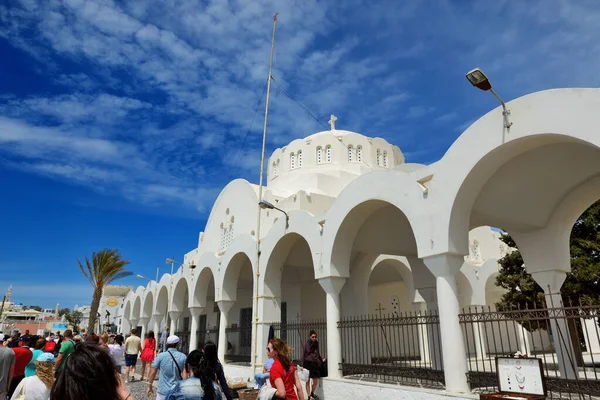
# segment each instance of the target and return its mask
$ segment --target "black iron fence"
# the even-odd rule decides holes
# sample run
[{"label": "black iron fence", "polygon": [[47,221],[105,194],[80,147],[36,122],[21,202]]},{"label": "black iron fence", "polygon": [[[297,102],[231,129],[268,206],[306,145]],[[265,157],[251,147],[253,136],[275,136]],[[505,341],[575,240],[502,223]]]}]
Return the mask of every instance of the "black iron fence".
[{"label": "black iron fence", "polygon": [[386,316],[365,316],[344,318],[337,324],[341,331],[342,345],[342,372],[345,377],[349,378],[432,388],[444,388],[444,380],[439,325],[439,317],[437,311],[424,311],[422,312],[410,312]]},{"label": "black iron fence", "polygon": [[489,307],[477,307],[473,306],[463,310],[459,317],[468,354],[468,379],[472,390],[482,392],[497,391],[497,382],[495,364],[495,356],[518,356],[539,358],[543,361],[545,379],[550,398],[586,399],[599,398],[600,394],[600,329],[599,324],[600,306],[582,306],[524,309],[498,311]]},{"label": "black iron fence", "polygon": [[319,348],[322,357],[326,357],[327,351],[327,324],[325,319],[307,319],[305,320],[298,320],[292,323],[286,322],[282,323],[280,322],[272,324],[275,336],[287,342],[292,349],[291,359],[295,360],[301,360],[305,342],[309,340],[311,330],[316,331],[318,336]]},{"label": "black iron fence", "polygon": [[228,362],[245,363],[250,363],[251,359],[252,333],[252,327],[250,326],[239,327],[226,328],[226,335],[228,343],[225,358]]},{"label": "black iron fence", "polygon": [[203,348],[204,344],[210,341],[218,345],[219,339],[219,327],[215,326],[211,328],[207,328],[203,330],[197,330],[198,349]]},{"label": "black iron fence", "polygon": [[180,340],[178,346],[177,344],[177,349],[182,352],[186,354],[188,354],[189,353],[190,343],[189,344],[190,338],[190,332],[186,330],[187,331],[177,331],[176,330],[175,335],[179,337]]}]

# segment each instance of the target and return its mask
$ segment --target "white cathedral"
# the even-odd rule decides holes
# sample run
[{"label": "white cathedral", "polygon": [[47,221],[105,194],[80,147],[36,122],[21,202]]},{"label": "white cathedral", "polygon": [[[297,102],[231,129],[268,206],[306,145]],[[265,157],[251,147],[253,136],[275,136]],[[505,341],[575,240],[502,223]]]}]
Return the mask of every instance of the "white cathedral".
[{"label": "white cathedral", "polygon": [[[323,384],[327,399],[341,398],[345,391],[336,385],[345,376],[342,366],[358,343],[351,342],[337,322],[349,318],[373,314],[414,315],[439,310],[439,357],[436,361],[427,346],[436,340],[422,341],[406,351],[442,372],[447,392],[468,393],[468,357],[481,357],[486,348],[466,341],[458,316],[465,306],[493,305],[503,293],[494,283],[499,260],[509,250],[499,239],[499,228],[511,234],[522,253],[526,267],[554,305],[560,303],[560,288],[570,267],[569,236],[576,218],[600,197],[600,89],[561,89],[534,93],[508,102],[511,125],[505,124],[501,107],[487,113],[461,134],[439,161],[429,165],[406,163],[401,149],[384,140],[337,128],[332,115],[330,131],[319,132],[275,150],[268,161],[268,178],[262,193],[263,209],[259,211],[259,186],[240,179],[230,182],[217,197],[197,247],[185,255],[177,271],[130,292],[124,303],[123,333],[134,327],[159,331],[168,323],[172,332],[186,332],[186,351],[196,348],[207,340],[218,340],[219,354],[228,374],[248,376],[263,364],[270,326],[321,320],[330,377]],[[563,360],[559,360],[561,376],[568,377],[577,372]],[[567,346],[546,335],[541,345]],[[376,350],[369,350],[367,364],[373,363]],[[515,338],[515,351],[525,338]],[[428,335],[426,330],[415,335]]]}]

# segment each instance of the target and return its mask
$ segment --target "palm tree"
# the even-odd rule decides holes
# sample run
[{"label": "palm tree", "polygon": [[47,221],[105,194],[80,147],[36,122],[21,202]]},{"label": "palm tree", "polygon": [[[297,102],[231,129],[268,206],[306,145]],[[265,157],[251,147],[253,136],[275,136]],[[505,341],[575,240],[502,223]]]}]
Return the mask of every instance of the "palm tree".
[{"label": "palm tree", "polygon": [[85,267],[77,257],[77,261],[82,272],[90,282],[94,288],[93,297],[91,305],[89,322],[87,330],[88,333],[93,333],[100,302],[104,287],[115,280],[134,274],[125,270],[124,267],[131,262],[123,259],[118,249],[104,249],[97,253],[93,253],[91,263],[86,255],[85,262]]}]

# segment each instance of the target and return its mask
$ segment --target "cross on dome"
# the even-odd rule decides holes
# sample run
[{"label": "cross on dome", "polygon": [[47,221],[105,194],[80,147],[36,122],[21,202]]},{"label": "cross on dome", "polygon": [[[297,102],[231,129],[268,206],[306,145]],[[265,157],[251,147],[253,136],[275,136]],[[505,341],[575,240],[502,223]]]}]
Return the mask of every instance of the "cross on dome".
[{"label": "cross on dome", "polygon": [[337,121],[337,117],[336,116],[332,114],[330,120],[327,122],[330,124],[331,128],[331,130],[335,130],[335,122]]}]

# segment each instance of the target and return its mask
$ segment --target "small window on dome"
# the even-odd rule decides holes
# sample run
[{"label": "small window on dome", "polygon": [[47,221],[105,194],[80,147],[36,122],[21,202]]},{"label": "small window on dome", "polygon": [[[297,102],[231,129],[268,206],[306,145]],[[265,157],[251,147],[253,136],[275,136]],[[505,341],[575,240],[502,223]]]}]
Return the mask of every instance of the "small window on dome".
[{"label": "small window on dome", "polygon": [[348,162],[353,162],[354,160],[354,149],[352,145],[349,145],[348,148]]},{"label": "small window on dome", "polygon": [[329,145],[327,145],[326,148],[326,162],[329,163],[331,162],[332,158],[331,150],[331,146]]},{"label": "small window on dome", "polygon": [[358,145],[360,146],[357,146],[357,160],[358,162],[362,162],[362,146]]},{"label": "small window on dome", "polygon": [[376,152],[376,161],[378,166],[381,166],[381,153],[380,149],[377,149]]},{"label": "small window on dome", "polygon": [[302,167],[302,152],[300,149],[297,154],[297,167],[300,168]]},{"label": "small window on dome", "polygon": [[276,163],[277,176],[278,174],[279,176],[280,170],[280,160],[278,159]]},{"label": "small window on dome", "polygon": [[296,157],[295,153],[292,152],[290,155],[290,169],[292,169],[292,170],[296,168]]},{"label": "small window on dome", "polygon": [[276,162],[273,162],[272,167],[273,174],[273,178],[277,177],[278,175],[278,166]]},{"label": "small window on dome", "polygon": [[321,146],[318,146],[316,150],[317,162],[317,164],[321,164],[323,161],[323,150]]},{"label": "small window on dome", "polygon": [[388,166],[387,153],[387,151],[383,151],[383,166],[386,167]]}]

